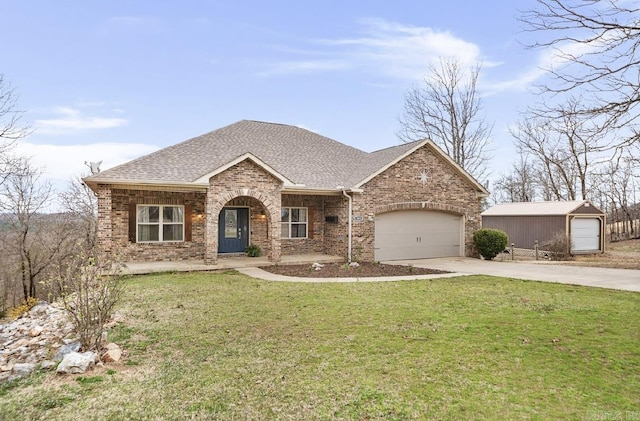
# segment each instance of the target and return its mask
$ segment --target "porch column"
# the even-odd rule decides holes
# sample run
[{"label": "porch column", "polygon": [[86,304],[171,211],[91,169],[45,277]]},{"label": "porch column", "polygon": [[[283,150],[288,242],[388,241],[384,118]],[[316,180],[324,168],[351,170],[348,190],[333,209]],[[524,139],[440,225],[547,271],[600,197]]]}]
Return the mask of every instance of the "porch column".
[{"label": "porch column", "polygon": [[205,213],[206,217],[205,224],[205,263],[210,264],[214,264],[217,262],[218,248],[218,217],[216,203],[216,194],[212,191],[211,186],[208,189],[205,204]]},{"label": "porch column", "polygon": [[275,207],[270,207],[271,210],[270,215],[270,221],[271,221],[269,229],[270,245],[270,250],[269,260],[276,263],[281,261],[281,226],[280,222],[281,216],[281,202]]}]

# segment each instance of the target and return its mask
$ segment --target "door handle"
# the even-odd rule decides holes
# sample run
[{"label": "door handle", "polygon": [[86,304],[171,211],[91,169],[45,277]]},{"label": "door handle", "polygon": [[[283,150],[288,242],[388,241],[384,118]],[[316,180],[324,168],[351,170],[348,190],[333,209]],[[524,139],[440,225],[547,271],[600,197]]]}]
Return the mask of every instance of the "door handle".
[{"label": "door handle", "polygon": [[240,228],[238,228],[238,239],[242,239],[242,229]]}]

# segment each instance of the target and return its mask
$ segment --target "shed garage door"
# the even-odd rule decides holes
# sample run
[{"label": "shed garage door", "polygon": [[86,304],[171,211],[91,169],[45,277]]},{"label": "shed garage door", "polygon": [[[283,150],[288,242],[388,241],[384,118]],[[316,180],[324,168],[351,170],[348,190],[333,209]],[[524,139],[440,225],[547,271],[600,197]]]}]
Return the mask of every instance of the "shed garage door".
[{"label": "shed garage door", "polygon": [[572,251],[576,253],[592,251],[600,251],[600,218],[575,218],[571,220],[571,229]]},{"label": "shed garage door", "polygon": [[462,256],[462,217],[442,212],[415,210],[407,210],[384,213],[377,216],[375,223],[375,261],[428,258],[458,256]]}]

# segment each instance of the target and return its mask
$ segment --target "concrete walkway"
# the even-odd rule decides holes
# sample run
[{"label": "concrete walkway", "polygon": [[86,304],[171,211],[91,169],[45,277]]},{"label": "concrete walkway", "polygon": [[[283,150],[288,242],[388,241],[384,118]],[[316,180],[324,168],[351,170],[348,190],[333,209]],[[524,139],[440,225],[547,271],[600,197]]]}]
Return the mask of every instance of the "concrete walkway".
[{"label": "concrete walkway", "polygon": [[[533,262],[488,261],[470,258],[444,258],[382,262],[388,264],[398,264],[449,271],[449,274],[384,277],[324,278],[303,278],[272,274],[257,267],[272,264],[265,258],[236,257],[238,258],[219,258],[217,265],[206,265],[199,261],[170,262],[128,263],[125,272],[127,274],[142,274],[162,272],[201,271],[227,269],[233,269],[252,277],[272,281],[299,282],[366,282],[397,281],[423,279],[433,279],[469,275],[487,275],[518,279],[559,283],[640,292],[640,270],[614,269],[564,265],[545,261]],[[343,257],[319,255],[283,256],[283,261],[278,264],[310,264],[314,262],[343,262]]]},{"label": "concrete walkway", "polygon": [[[124,275],[135,275],[166,272],[177,272],[208,271],[230,269],[237,269],[249,267],[268,266],[274,264],[265,257],[258,257],[237,256],[233,257],[222,257],[218,259],[216,264],[205,264],[202,260],[184,261],[148,262],[131,262],[125,263],[125,267],[123,271]],[[318,254],[299,254],[301,255],[283,256],[280,265],[303,264],[311,264],[315,262],[323,263],[334,262],[344,262],[344,257],[328,255]]]},{"label": "concrete walkway", "polygon": [[256,278],[274,281],[309,282],[369,282],[431,279],[469,275],[486,275],[517,279],[550,282],[640,292],[640,270],[615,269],[572,266],[548,262],[529,263],[521,262],[500,262],[460,257],[462,258],[444,258],[382,262],[388,264],[410,265],[417,267],[436,269],[453,272],[449,274],[433,275],[421,275],[390,277],[348,278],[302,278],[277,275],[270,273],[258,268],[242,268],[237,270],[243,273]]},{"label": "concrete walkway", "polygon": [[600,268],[558,264],[554,262],[507,262],[491,261],[460,257],[462,258],[444,258],[398,261],[387,263],[409,265],[456,272],[464,275],[478,274],[520,279],[597,287],[640,292],[640,270]]}]

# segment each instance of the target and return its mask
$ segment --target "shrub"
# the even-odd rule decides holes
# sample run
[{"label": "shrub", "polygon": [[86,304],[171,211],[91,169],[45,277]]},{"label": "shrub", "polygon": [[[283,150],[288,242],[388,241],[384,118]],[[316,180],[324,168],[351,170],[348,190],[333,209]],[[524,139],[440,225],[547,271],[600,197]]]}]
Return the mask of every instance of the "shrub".
[{"label": "shrub", "polygon": [[503,231],[495,229],[479,229],[473,233],[473,242],[476,248],[482,257],[488,260],[492,259],[497,255],[505,250],[508,242],[507,234]]},{"label": "shrub", "polygon": [[261,247],[255,244],[250,244],[245,250],[247,256],[252,257],[258,257],[262,255],[262,252]]},{"label": "shrub", "polygon": [[22,315],[27,312],[39,302],[38,298],[30,297],[20,305],[11,309],[7,313],[7,317],[12,320],[16,319]]},{"label": "shrub", "polygon": [[570,260],[569,247],[570,246],[569,239],[564,232],[560,231],[555,234],[551,239],[541,245],[541,249],[545,251],[550,259],[555,261]]},{"label": "shrub", "polygon": [[102,337],[105,325],[110,319],[114,308],[121,296],[123,288],[121,273],[121,265],[116,255],[108,255],[104,253],[81,252],[72,259],[62,276],[53,282],[58,282],[60,293],[60,298],[74,325],[75,332],[79,335],[83,350],[100,350]]}]

